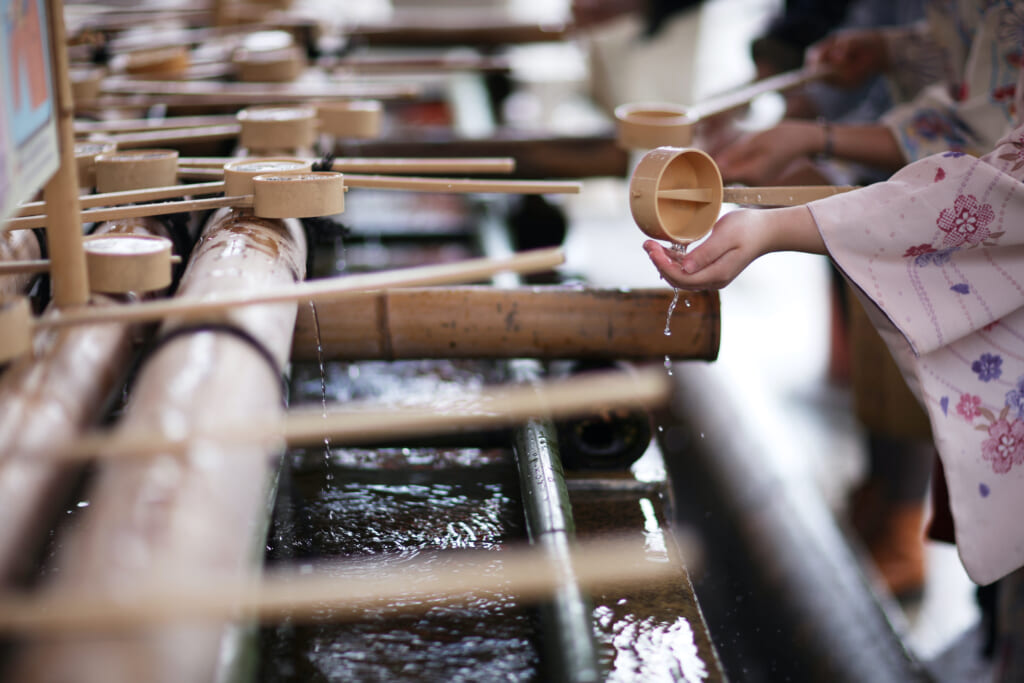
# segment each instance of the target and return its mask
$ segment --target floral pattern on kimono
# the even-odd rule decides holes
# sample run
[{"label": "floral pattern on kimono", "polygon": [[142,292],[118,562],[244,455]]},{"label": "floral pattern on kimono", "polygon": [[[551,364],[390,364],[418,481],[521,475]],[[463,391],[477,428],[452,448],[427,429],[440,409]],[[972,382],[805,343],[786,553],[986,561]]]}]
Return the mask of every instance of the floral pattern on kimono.
[{"label": "floral pattern on kimono", "polygon": [[[889,29],[886,33],[886,43],[893,69],[892,80],[912,90],[930,77],[932,84],[915,91],[913,99],[890,110],[881,120],[892,130],[906,160],[912,161],[949,150],[964,151],[977,156],[986,153],[1012,127],[1014,116],[1014,96],[1024,43],[1024,3],[1019,0],[946,0],[928,2],[926,30],[920,25],[903,29]],[[934,64],[938,55],[942,65]]]},{"label": "floral pattern on kimono", "polygon": [[991,152],[980,158],[958,152],[933,155],[905,167],[886,182],[811,203],[809,207],[834,261],[871,304],[872,317],[910,384],[928,412],[947,480],[959,554],[971,579],[985,585],[1024,565],[1024,129],[1022,125],[1000,141]]}]

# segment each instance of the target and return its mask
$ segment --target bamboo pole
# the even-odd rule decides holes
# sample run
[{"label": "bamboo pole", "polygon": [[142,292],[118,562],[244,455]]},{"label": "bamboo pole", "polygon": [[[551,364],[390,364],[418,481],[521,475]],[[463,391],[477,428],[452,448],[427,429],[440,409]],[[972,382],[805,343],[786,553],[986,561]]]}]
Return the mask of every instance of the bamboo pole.
[{"label": "bamboo pole", "polygon": [[691,107],[691,113],[698,119],[704,119],[734,110],[747,105],[753,100],[761,95],[772,92],[784,92],[823,79],[831,73],[828,69],[816,68],[801,68],[759,80],[748,85],[712,97]]},{"label": "bamboo pole", "polygon": [[[262,546],[266,530],[268,496],[276,471],[262,445],[198,444],[182,457],[157,457],[138,461],[134,467],[100,467],[91,483],[88,512],[66,533],[55,559],[55,586],[64,589],[88,584],[99,590],[130,590],[170,576],[193,584],[219,580],[246,582],[257,570],[251,559]],[[242,329],[266,349],[267,357],[237,336],[213,331],[186,333],[165,343],[146,360],[134,382],[131,400],[120,424],[128,429],[166,425],[168,418],[187,430],[204,429],[223,420],[271,420],[282,411],[280,369],[287,360],[296,304],[241,308],[230,313],[227,322]],[[96,681],[185,680],[217,680],[222,660],[222,646],[234,629],[217,621],[132,632],[117,640],[74,633],[65,639],[32,641],[20,652],[10,669],[14,679]],[[304,276],[304,238],[297,221],[270,221],[223,212],[210,224],[194,252],[178,291],[189,297],[217,296],[220,292],[282,286]]]},{"label": "bamboo pole", "polygon": [[424,178],[401,176],[365,175],[346,173],[345,178],[346,187],[370,189],[380,189],[451,193],[497,193],[536,194],[555,193],[578,194],[581,189],[581,184],[577,182],[504,180],[504,181],[461,179]]},{"label": "bamboo pole", "polygon": [[[245,195],[181,201],[170,201],[112,208],[94,208],[80,211],[78,223],[80,233],[81,223],[118,220],[127,218],[148,217],[185,212],[200,211],[219,208],[242,208],[251,207],[253,203],[253,195]],[[9,219],[3,226],[3,230],[19,230],[46,227],[51,223],[50,214],[25,216]],[[52,210],[51,203],[46,201],[47,208]]]},{"label": "bamboo pole", "polygon": [[[136,98],[140,101],[151,100],[169,105],[192,104],[238,104],[247,105],[336,98],[401,99],[421,96],[422,92],[419,86],[412,85],[359,82],[256,84],[213,82],[148,81],[132,79],[116,80],[107,78],[101,87],[103,94],[125,97],[129,102]],[[101,108],[106,107],[102,95],[95,103]]]},{"label": "bamboo pole", "polygon": [[[369,189],[446,193],[480,193],[535,194],[555,193],[578,194],[583,186],[578,182],[503,180],[484,180],[375,175],[344,174],[344,183],[346,187]],[[114,208],[80,210],[81,222],[113,220],[129,217],[150,216],[215,208],[248,208],[253,206],[253,194],[193,200],[165,202]],[[50,219],[48,215],[22,216],[10,219],[3,226],[4,231],[45,227]],[[189,185],[183,185],[181,192],[185,192]],[[159,188],[165,192],[168,188]]]},{"label": "bamboo pole", "polygon": [[76,325],[115,322],[126,323],[159,321],[171,317],[183,319],[208,317],[212,314],[230,314],[234,309],[251,307],[258,304],[289,303],[300,301],[330,301],[348,297],[364,291],[394,287],[423,286],[480,281],[500,272],[514,271],[521,273],[545,272],[564,262],[564,254],[559,247],[521,252],[508,258],[498,259],[477,258],[455,263],[449,263],[307,281],[270,289],[220,293],[214,299],[182,296],[167,300],[143,302],[117,307],[110,310],[84,310],[62,312],[58,315],[44,317],[34,323],[37,328],[56,328]]},{"label": "bamboo pole", "polygon": [[153,428],[119,428],[112,432],[102,431],[82,435],[71,443],[42,452],[26,451],[17,455],[40,463],[81,461],[98,457],[104,462],[139,459],[165,453],[184,453],[199,443],[260,446],[271,450],[279,445],[298,446],[322,443],[326,437],[335,443],[354,442],[390,437],[429,435],[472,429],[513,425],[538,416],[558,419],[590,414],[596,409],[628,407],[654,408],[665,404],[670,388],[666,376],[659,368],[631,373],[615,372],[595,373],[530,385],[505,386],[480,391],[461,399],[417,407],[379,406],[370,402],[348,404],[342,408],[330,406],[315,410],[295,409],[277,419],[268,418],[255,422],[247,418],[232,422],[224,419],[188,434],[170,435]]},{"label": "bamboo pole", "polygon": [[106,136],[109,141],[117,145],[118,150],[140,148],[157,147],[190,143],[234,139],[238,137],[241,131],[241,125],[236,123],[215,126],[198,127],[149,131],[141,131],[111,134]]},{"label": "bamboo pole", "polygon": [[[33,353],[14,360],[0,377],[0,495],[4,508],[4,522],[0,527],[0,583],[9,584],[26,576],[77,471],[22,457],[14,457],[14,453],[46,452],[74,441],[81,431],[95,422],[128,372],[136,338],[135,329],[126,325],[88,325],[66,330],[39,330],[34,335]],[[163,226],[152,218],[118,224],[118,229],[137,233],[166,235]],[[93,296],[92,305],[117,305],[113,300],[103,296]],[[99,226],[98,232],[105,232],[110,226]]]},{"label": "bamboo pole", "polygon": [[63,2],[59,0],[46,0],[51,60],[54,79],[54,108],[61,162],[58,169],[44,188],[44,197],[49,207],[51,219],[47,227],[48,245],[54,267],[52,275],[53,299],[57,307],[79,306],[89,300],[89,287],[82,237],[79,201],[79,183],[74,152],[73,118],[74,112],[68,67]]},{"label": "bamboo pole", "polygon": [[[513,548],[500,551],[450,551],[418,559],[402,569],[382,570],[368,577],[358,564],[334,563],[315,568],[279,570],[262,579],[227,581],[221,578],[190,584],[168,577],[165,583],[144,584],[126,591],[99,593],[82,589],[53,591],[40,596],[0,595],[0,630],[10,633],[56,634],[62,632],[121,631],[174,622],[202,623],[211,621],[257,617],[263,620],[344,620],[364,617],[369,609],[400,606],[405,613],[419,613],[443,604],[460,603],[478,594],[509,593],[528,603],[544,598],[559,588],[565,579],[556,562],[541,548]],[[595,590],[642,585],[679,575],[675,562],[655,562],[645,559],[642,544],[632,539],[608,537],[577,544],[569,553],[576,578],[582,587]],[[691,549],[686,560],[696,560],[696,549]]]},{"label": "bamboo pole", "polygon": [[670,337],[663,333],[673,294],[668,288],[628,290],[548,286],[505,289],[477,286],[367,292],[338,302],[317,304],[318,326],[305,306],[299,312],[293,344],[293,360],[311,361],[326,359],[504,358],[652,360],[665,358],[713,360],[717,355],[720,336],[720,316],[718,295],[706,292],[687,292],[672,312]]},{"label": "bamboo pole", "polygon": [[723,189],[723,201],[732,203],[765,206],[791,206],[804,204],[812,201],[858,189],[858,186],[773,186],[751,187],[728,187]]},{"label": "bamboo pole", "polygon": [[[79,197],[80,205],[83,209],[96,207],[117,205],[138,202],[147,202],[155,200],[209,194],[223,193],[224,183],[220,181],[215,182],[200,183],[134,190],[83,195]],[[45,214],[47,205],[45,201],[23,203],[18,210],[18,216]]]},{"label": "bamboo pole", "polygon": [[[511,157],[431,157],[417,158],[383,157],[369,158],[349,157],[336,159],[332,163],[331,170],[339,172],[383,173],[489,173],[498,174],[509,173],[515,170],[515,160]],[[211,167],[222,170],[225,163],[237,160],[237,157],[179,157],[179,165],[192,168]],[[302,159],[306,161],[314,162],[318,159]]]},{"label": "bamboo pole", "polygon": [[157,119],[142,118],[138,119],[114,119],[97,121],[81,120],[74,120],[73,129],[76,134],[111,133],[166,130],[197,128],[235,124],[237,120],[236,116],[232,114],[222,115],[204,115],[173,117],[165,117]]}]

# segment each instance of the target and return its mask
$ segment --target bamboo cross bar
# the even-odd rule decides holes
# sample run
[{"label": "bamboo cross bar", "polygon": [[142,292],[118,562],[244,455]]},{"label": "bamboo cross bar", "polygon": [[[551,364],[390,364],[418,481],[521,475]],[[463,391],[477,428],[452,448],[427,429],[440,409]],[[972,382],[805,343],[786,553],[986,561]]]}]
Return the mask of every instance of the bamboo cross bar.
[{"label": "bamboo cross bar", "polygon": [[426,71],[434,72],[447,71],[476,71],[480,72],[497,71],[507,71],[512,68],[509,58],[472,54],[452,54],[454,55],[397,57],[377,57],[358,55],[342,57],[331,63],[329,67],[349,71],[380,73]]},{"label": "bamboo cross bar", "polygon": [[[762,186],[760,187],[724,187],[722,193],[722,201],[733,203],[766,206],[794,206],[855,189],[855,186]],[[656,195],[659,200],[669,199],[699,203],[709,203],[714,201],[713,190],[705,188],[694,188],[690,189],[659,190]]]},{"label": "bamboo cross bar", "polygon": [[802,68],[762,79],[737,89],[714,96],[691,107],[691,113],[699,119],[703,119],[734,110],[747,105],[756,98],[769,92],[784,92],[824,78],[831,73],[829,69],[815,68]]},{"label": "bamboo cross bar", "polygon": [[[347,157],[336,159],[332,162],[331,170],[339,172],[384,173],[464,173],[505,174],[515,171],[515,160],[511,157],[426,157],[418,158],[382,157]],[[224,164],[239,160],[235,157],[179,157],[179,164],[190,169],[209,167],[221,170]],[[310,158],[303,161],[315,162],[318,160]]]},{"label": "bamboo cross bar", "polygon": [[[561,193],[578,194],[582,184],[575,182],[509,180],[485,180],[346,174],[338,177],[345,187],[371,189],[445,193],[509,193],[528,194]],[[258,207],[260,191],[268,191],[277,182],[270,182],[257,186],[256,194],[252,194],[119,206],[111,208],[90,208],[80,212],[82,222],[105,221],[133,217],[165,215],[174,213],[222,208],[243,208]],[[118,193],[123,201],[145,201],[142,197],[157,198],[210,192],[219,183],[207,183],[156,188],[152,190],[126,191],[94,196],[91,202],[109,206],[110,203],[101,198]],[[7,220],[3,230],[32,229],[47,226],[48,215],[27,215]],[[338,211],[319,212],[315,207],[306,207],[310,210],[303,215],[329,215]],[[294,191],[304,188],[297,182],[287,189]],[[274,181],[287,180],[286,174],[273,177]],[[200,192],[192,192],[194,187],[200,187]],[[308,173],[306,177],[318,175]]]},{"label": "bamboo cross bar", "polygon": [[[107,595],[86,588],[54,590],[40,595],[14,594],[0,595],[0,631],[13,634],[124,630],[171,622],[217,621],[243,619],[345,620],[364,617],[369,609],[400,606],[407,612],[422,612],[443,604],[459,603],[479,594],[511,594],[526,602],[542,599],[564,585],[565,571],[544,548],[523,547],[489,551],[448,551],[403,564],[403,569],[366,571],[366,565],[356,560],[322,566],[311,573],[310,568],[278,570],[262,578],[205,579],[202,583],[175,583],[171,577],[144,587],[125,588]],[[643,545],[638,540],[607,537],[578,543],[570,552],[572,571],[582,589],[598,590],[627,585],[647,585],[679,576],[675,562],[646,560]]]},{"label": "bamboo cross bar", "polygon": [[[115,206],[124,204],[174,198],[185,196],[198,196],[206,194],[216,194],[224,191],[224,182],[212,182],[151,188],[140,190],[132,190],[84,195],[79,196],[80,205],[84,209],[105,206]],[[41,201],[21,204],[18,209],[18,216],[35,215],[46,211],[46,202]]]},{"label": "bamboo cross bar", "polygon": [[241,125],[236,123],[215,126],[179,128],[161,130],[120,133],[107,135],[105,139],[114,144],[120,149],[155,147],[171,144],[181,144],[193,142],[202,142],[237,138],[241,130]]},{"label": "bamboo cross bar", "polygon": [[[243,208],[252,207],[254,203],[254,195],[217,197],[182,201],[173,201],[131,205],[108,208],[95,208],[80,211],[80,219],[82,223],[115,220],[138,217],[166,215],[182,212],[198,211],[221,208]],[[31,229],[45,227],[49,219],[48,215],[31,215],[11,219],[4,223],[3,230]]]},{"label": "bamboo cross bar", "polygon": [[524,251],[503,259],[470,259],[460,262],[322,279],[302,282],[290,287],[260,292],[237,293],[216,299],[192,300],[182,297],[164,300],[152,300],[114,307],[68,310],[36,320],[35,327],[46,328],[112,322],[131,323],[156,321],[173,316],[185,319],[203,318],[241,306],[298,301],[332,301],[366,290],[462,283],[482,280],[501,272],[535,273],[547,271],[564,263],[564,252],[558,248]]},{"label": "bamboo cross bar", "polygon": [[830,196],[856,190],[858,186],[777,186],[747,187],[728,187],[723,189],[723,200],[732,203],[765,206],[793,206],[803,204]]},{"label": "bamboo cross bar", "polygon": [[76,120],[73,125],[74,133],[81,135],[86,135],[96,133],[113,133],[198,128],[236,124],[237,120],[236,115],[197,115],[193,116],[130,119],[118,119],[99,121]]},{"label": "bamboo cross bar", "polygon": [[171,104],[192,103],[255,104],[330,98],[370,98],[375,99],[416,97],[422,94],[422,88],[415,85],[343,82],[264,83],[256,84],[215,82],[148,81],[128,79],[122,80],[107,79],[101,86],[104,93],[133,97],[144,96],[156,96],[160,102]]},{"label": "bamboo cross bar", "polygon": [[578,182],[507,180],[487,180],[402,177],[378,175],[361,175],[349,173],[345,175],[346,186],[367,189],[401,190],[448,193],[496,193],[539,194],[552,193],[579,194],[582,184]]},{"label": "bamboo cross bar", "polygon": [[384,437],[427,435],[477,428],[490,428],[520,423],[534,417],[569,418],[608,408],[654,408],[664,404],[672,389],[664,371],[653,368],[631,373],[613,371],[589,373],[535,384],[496,387],[431,406],[381,406],[368,402],[347,404],[341,408],[304,409],[292,410],[283,417],[219,424],[216,431],[173,435],[137,430],[120,429],[80,435],[75,441],[43,452],[21,451],[15,455],[38,462],[131,459],[165,453],[181,453],[198,440],[215,440],[227,443],[307,445],[322,443],[326,437],[335,443],[355,442]]}]

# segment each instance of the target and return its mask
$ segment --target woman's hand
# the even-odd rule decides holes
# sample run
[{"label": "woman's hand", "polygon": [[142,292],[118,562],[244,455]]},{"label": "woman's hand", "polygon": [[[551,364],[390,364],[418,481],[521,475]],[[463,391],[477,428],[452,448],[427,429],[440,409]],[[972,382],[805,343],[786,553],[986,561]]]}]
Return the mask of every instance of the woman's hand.
[{"label": "woman's hand", "polygon": [[824,243],[809,210],[804,205],[777,209],[738,209],[727,214],[718,221],[705,241],[686,254],[667,248],[653,240],[644,241],[643,247],[663,278],[674,287],[690,290],[721,289],[734,280],[754,259],[769,252],[787,250],[821,254],[826,253]]}]

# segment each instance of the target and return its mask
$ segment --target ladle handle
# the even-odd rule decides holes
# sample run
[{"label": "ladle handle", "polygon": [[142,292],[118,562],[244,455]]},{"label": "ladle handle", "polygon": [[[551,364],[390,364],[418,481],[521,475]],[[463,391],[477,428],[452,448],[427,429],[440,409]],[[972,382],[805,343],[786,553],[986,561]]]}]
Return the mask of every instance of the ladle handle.
[{"label": "ladle handle", "polygon": [[698,119],[703,119],[736,109],[745,105],[760,95],[770,92],[782,92],[825,77],[829,73],[829,69],[819,68],[804,68],[783,73],[763,79],[749,85],[740,88],[711,98],[693,106],[692,110]]},{"label": "ladle handle", "polygon": [[[83,223],[116,220],[127,218],[163,215],[184,212],[229,207],[245,207],[252,206],[253,195],[244,195],[182,201],[171,201],[156,203],[136,204],[111,208],[99,208],[80,211],[80,219]],[[30,229],[45,227],[49,220],[49,215],[32,215],[10,219],[0,226],[0,232],[5,230]]]},{"label": "ladle handle", "polygon": [[503,193],[530,194],[561,193],[576,194],[580,192],[582,185],[578,182],[494,180],[451,179],[396,176],[345,174],[345,187],[451,193]]},{"label": "ladle handle", "polygon": [[731,187],[723,189],[723,202],[764,206],[792,206],[804,204],[811,201],[857,189],[857,186],[778,186],[776,187]]}]

